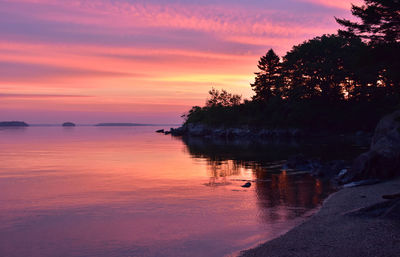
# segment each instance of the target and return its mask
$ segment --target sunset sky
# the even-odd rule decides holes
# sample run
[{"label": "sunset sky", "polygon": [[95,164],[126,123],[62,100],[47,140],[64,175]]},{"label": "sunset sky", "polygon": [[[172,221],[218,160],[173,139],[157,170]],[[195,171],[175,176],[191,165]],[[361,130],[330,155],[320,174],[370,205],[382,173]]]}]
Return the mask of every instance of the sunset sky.
[{"label": "sunset sky", "polygon": [[0,120],[22,120],[32,123],[58,123],[69,120],[79,123],[113,122],[180,123],[182,114],[194,105],[203,105],[207,96],[207,91],[213,87],[241,94],[248,99],[252,94],[249,84],[253,79],[259,57],[272,47],[281,56],[294,45],[316,36],[337,31],[338,27],[333,16],[350,18],[350,3],[360,3],[349,0],[191,0],[149,0],[145,1],[117,0],[0,0]]}]

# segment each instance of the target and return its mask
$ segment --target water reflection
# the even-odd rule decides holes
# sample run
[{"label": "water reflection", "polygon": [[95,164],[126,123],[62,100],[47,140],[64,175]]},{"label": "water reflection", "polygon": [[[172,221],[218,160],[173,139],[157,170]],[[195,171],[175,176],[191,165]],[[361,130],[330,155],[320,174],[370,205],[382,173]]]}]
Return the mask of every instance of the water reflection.
[{"label": "water reflection", "polygon": [[241,140],[207,139],[196,137],[183,137],[181,139],[185,144],[190,155],[196,158],[205,158],[209,160],[215,161],[234,160],[244,166],[254,163],[260,164],[266,166],[274,166],[273,164],[280,161],[285,160],[290,156],[301,153],[309,157],[319,158],[324,161],[335,160],[349,160],[365,150],[369,146],[362,144],[357,144],[344,138],[337,137],[329,138],[300,139],[274,140]]},{"label": "water reflection", "polygon": [[208,186],[230,185],[233,180],[238,177],[243,182],[247,180],[252,181],[256,195],[261,219],[266,224],[293,219],[300,217],[320,205],[324,198],[333,191],[332,187],[327,183],[314,178],[308,174],[281,170],[282,164],[290,155],[301,153],[311,157],[327,160],[340,159],[351,159],[363,150],[358,146],[354,146],[345,141],[336,140],[317,142],[288,140],[284,141],[265,141],[235,140],[231,141],[221,140],[213,140],[190,137],[183,137],[183,141],[187,147],[187,151],[194,158],[207,160],[210,179]]},{"label": "water reflection", "polygon": [[211,160],[207,160],[207,173],[210,178],[209,182],[204,185],[211,186],[220,186],[227,185],[231,184],[229,177],[242,175],[241,174],[241,172],[240,165],[236,162],[232,160],[222,161]]},{"label": "water reflection", "polygon": [[[0,256],[15,257],[23,256],[38,257],[63,256],[117,256],[221,256],[250,247],[260,242],[277,237],[300,222],[297,218],[314,208],[326,195],[327,189],[324,184],[306,175],[281,172],[277,165],[289,155],[301,151],[301,143],[269,144],[249,142],[211,142],[198,139],[181,139],[153,133],[158,128],[76,127],[71,130],[59,127],[30,127],[19,130],[0,130]],[[253,185],[247,189],[239,187],[249,179]],[[321,149],[309,145],[310,152],[317,152]]]}]

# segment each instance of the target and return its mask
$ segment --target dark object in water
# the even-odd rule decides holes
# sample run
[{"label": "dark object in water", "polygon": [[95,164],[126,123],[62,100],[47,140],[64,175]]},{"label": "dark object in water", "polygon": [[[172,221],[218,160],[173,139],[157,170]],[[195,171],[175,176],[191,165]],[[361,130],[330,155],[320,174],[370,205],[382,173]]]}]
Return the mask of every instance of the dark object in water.
[{"label": "dark object in water", "polygon": [[64,127],[75,127],[76,125],[74,123],[70,122],[66,122],[61,125]]},{"label": "dark object in water", "polygon": [[28,127],[29,125],[27,123],[19,121],[3,121],[5,122],[0,122],[0,127]]},{"label": "dark object in water", "polygon": [[251,187],[251,182],[248,182],[243,185],[240,187],[247,188]]},{"label": "dark object in water", "polygon": [[156,130],[156,133],[164,133],[164,129],[159,129],[161,130]]}]

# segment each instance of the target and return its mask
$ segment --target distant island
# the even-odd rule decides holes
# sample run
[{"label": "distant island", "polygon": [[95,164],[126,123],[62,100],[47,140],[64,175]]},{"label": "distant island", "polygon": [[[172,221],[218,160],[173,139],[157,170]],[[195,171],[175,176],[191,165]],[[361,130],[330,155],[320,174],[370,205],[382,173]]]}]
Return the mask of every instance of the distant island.
[{"label": "distant island", "polygon": [[21,121],[2,121],[4,122],[0,122],[0,127],[27,127],[30,126],[26,123]]},{"label": "distant island", "polygon": [[147,124],[131,123],[100,123],[95,125],[96,126],[152,126],[152,124]]},{"label": "distant island", "polygon": [[66,122],[61,125],[64,127],[75,127],[76,125],[74,123],[70,122]]}]

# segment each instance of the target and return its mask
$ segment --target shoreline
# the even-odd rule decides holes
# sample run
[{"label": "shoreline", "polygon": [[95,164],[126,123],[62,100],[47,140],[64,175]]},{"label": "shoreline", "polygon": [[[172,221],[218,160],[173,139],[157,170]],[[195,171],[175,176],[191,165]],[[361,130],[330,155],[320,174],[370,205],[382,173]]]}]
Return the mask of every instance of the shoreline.
[{"label": "shoreline", "polygon": [[185,124],[176,128],[164,129],[160,129],[154,132],[177,137],[196,138],[201,138],[205,140],[223,140],[230,141],[234,140],[259,141],[280,141],[303,140],[315,140],[338,139],[338,138],[348,140],[359,142],[368,142],[368,146],[373,136],[373,131],[331,131],[327,130],[320,132],[297,128],[275,128],[249,127],[245,126],[241,127],[230,126],[226,127],[216,127],[200,124]]},{"label": "shoreline", "polygon": [[254,248],[241,251],[238,255],[243,257],[260,256],[271,256],[275,257],[292,256],[306,257],[317,256],[337,257],[350,256],[398,256],[400,249],[400,220],[387,217],[375,217],[376,211],[363,211],[364,208],[387,201],[382,198],[382,195],[399,193],[400,189],[400,178],[373,185],[355,187],[351,188],[344,188],[332,194],[325,199],[321,207],[312,217],[281,236],[270,241],[268,241]]}]

